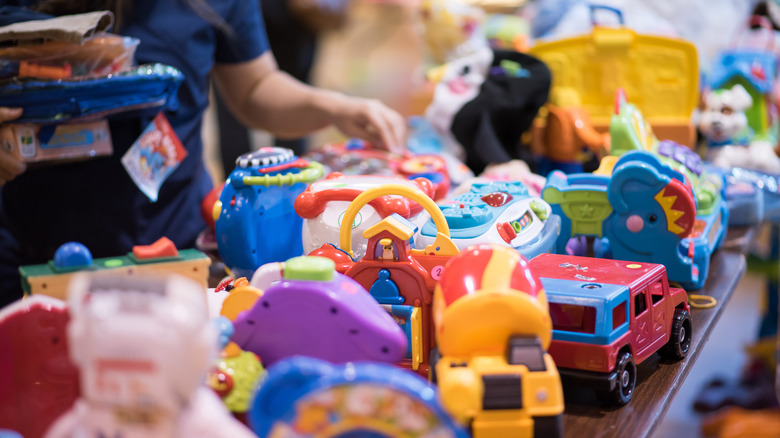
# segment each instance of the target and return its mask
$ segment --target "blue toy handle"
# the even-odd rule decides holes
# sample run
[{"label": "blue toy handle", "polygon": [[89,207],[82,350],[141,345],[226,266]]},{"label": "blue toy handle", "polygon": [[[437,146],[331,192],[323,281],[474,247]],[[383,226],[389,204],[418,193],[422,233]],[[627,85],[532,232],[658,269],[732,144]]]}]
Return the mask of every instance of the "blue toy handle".
[{"label": "blue toy handle", "polygon": [[625,24],[622,12],[620,9],[613,7],[605,5],[595,4],[589,4],[590,13],[590,17],[592,26],[597,26],[596,19],[596,10],[605,10],[613,12],[617,16],[620,26],[624,26]]}]

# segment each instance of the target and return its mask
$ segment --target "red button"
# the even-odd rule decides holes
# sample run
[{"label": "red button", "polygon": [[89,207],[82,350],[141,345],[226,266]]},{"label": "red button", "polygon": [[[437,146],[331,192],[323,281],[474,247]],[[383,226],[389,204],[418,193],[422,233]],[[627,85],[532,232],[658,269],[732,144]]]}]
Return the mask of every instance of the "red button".
[{"label": "red button", "polygon": [[513,199],[511,195],[505,192],[493,192],[488,194],[481,197],[481,200],[487,204],[493,207],[499,207],[504,205]]},{"label": "red button", "polygon": [[515,230],[511,223],[506,222],[502,222],[497,224],[497,230],[500,236],[505,242],[509,244],[517,235]]}]

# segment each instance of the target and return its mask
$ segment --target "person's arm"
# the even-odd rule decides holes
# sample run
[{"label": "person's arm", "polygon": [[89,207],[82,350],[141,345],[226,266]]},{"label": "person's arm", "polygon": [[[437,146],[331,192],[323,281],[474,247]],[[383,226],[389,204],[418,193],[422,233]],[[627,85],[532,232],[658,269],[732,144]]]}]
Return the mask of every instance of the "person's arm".
[{"label": "person's arm", "polygon": [[266,130],[276,136],[293,138],[303,136],[332,124],[347,136],[364,138],[379,147],[398,152],[404,149],[406,124],[402,116],[377,100],[352,97],[336,92],[317,88],[304,84],[279,70],[271,52],[266,52],[254,60],[235,64],[217,64],[212,75],[227,106],[240,121],[249,127]]},{"label": "person's arm", "polygon": [[[6,144],[11,144],[15,140],[11,138],[0,138],[0,186],[14,179],[26,170],[26,166],[24,162],[12,154],[10,150],[6,148]],[[0,107],[0,126],[5,122],[19,118],[22,114],[22,108],[16,108]]]}]

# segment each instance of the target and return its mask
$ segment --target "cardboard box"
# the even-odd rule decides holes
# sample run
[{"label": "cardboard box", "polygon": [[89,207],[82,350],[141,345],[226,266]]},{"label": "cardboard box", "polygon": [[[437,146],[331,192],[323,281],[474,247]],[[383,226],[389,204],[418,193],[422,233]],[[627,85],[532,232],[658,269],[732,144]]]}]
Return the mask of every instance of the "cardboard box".
[{"label": "cardboard box", "polygon": [[85,122],[73,122],[57,125],[15,124],[8,124],[0,127],[0,146],[10,151],[17,157],[26,162],[33,162],[80,158],[109,155],[113,152],[111,137],[108,123],[104,118]]}]

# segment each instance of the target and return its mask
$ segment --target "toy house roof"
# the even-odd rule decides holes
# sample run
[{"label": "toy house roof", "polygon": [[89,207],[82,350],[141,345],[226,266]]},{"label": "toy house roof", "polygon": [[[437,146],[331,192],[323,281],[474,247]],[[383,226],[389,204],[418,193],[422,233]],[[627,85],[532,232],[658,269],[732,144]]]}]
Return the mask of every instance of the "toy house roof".
[{"label": "toy house roof", "polygon": [[416,225],[397,214],[393,214],[385,218],[376,224],[370,227],[363,232],[363,238],[370,238],[383,231],[387,231],[389,232],[398,238],[405,241],[411,239],[417,229]]},{"label": "toy house roof", "polygon": [[741,76],[746,80],[762,94],[769,93],[772,89],[775,76],[775,60],[774,56],[771,52],[759,51],[742,50],[725,53],[714,63],[712,70],[709,75],[709,85],[714,89],[720,88],[729,80],[735,76]]}]

